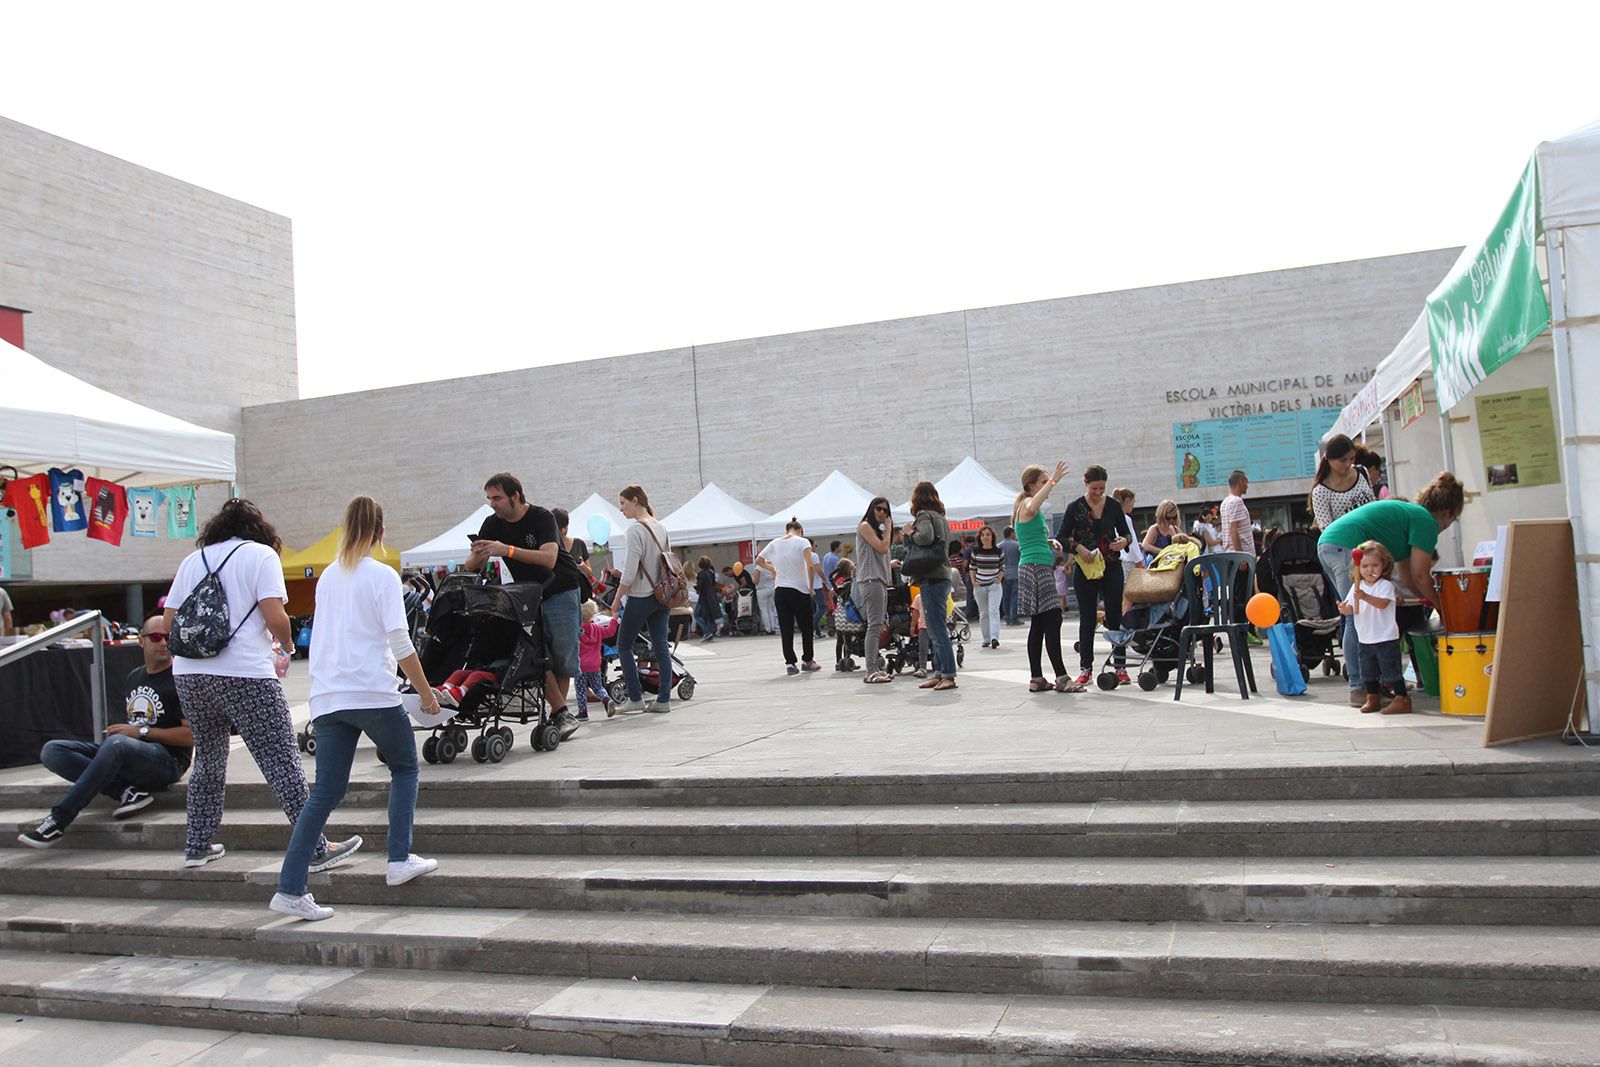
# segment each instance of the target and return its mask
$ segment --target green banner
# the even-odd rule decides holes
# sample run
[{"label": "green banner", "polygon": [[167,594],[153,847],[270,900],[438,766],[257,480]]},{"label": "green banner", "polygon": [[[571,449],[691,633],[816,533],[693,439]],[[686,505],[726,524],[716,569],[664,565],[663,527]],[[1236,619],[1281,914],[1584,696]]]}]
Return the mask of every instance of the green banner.
[{"label": "green banner", "polygon": [[1549,306],[1537,266],[1535,243],[1539,233],[1537,164],[1531,157],[1520,182],[1489,237],[1477,247],[1468,248],[1428,299],[1426,306],[1432,361],[1441,411],[1448,411],[1489,374],[1514,357],[1550,325]]}]

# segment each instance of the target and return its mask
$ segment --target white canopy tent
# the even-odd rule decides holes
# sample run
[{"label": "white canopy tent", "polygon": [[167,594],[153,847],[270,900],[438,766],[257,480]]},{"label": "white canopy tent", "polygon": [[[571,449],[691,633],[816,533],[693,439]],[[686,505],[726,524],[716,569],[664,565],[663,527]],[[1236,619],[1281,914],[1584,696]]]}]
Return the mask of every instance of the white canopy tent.
[{"label": "white canopy tent", "polygon": [[[819,537],[853,532],[862,520],[867,508],[874,496],[836,468],[815,488],[790,506],[773,513],[755,524],[755,536],[759,539],[781,536],[791,516],[797,518],[803,525],[807,536],[814,540]],[[895,517],[896,521],[904,521],[910,517],[903,508]]]},{"label": "white canopy tent", "polygon": [[[968,456],[935,484],[949,520],[958,520],[999,517],[1011,514],[1017,491],[1007,487],[997,479],[973,457]],[[910,506],[909,500],[896,510],[909,514]]]},{"label": "white canopy tent", "polygon": [[1372,378],[1343,410],[1323,438],[1323,442],[1338,434],[1356,437],[1373,422],[1420,377],[1431,373],[1431,357],[1426,312],[1422,312],[1392,351],[1379,362]]},{"label": "white canopy tent", "polygon": [[401,553],[401,567],[431,567],[464,561],[470,547],[468,536],[477,534],[483,522],[493,511],[486,503],[467,517],[439,535],[415,547]]},{"label": "white canopy tent", "polygon": [[234,436],[196,425],[103,390],[54,367],[0,339],[0,462],[15,465],[24,476],[51,468],[78,469],[104,479],[130,485],[158,485],[197,481],[234,481],[236,474]]},{"label": "white canopy tent", "polygon": [[662,520],[675,547],[753,540],[755,524],[765,519],[763,513],[738,500],[713,483],[709,483],[686,503]]},{"label": "white canopy tent", "polygon": [[603,517],[607,523],[609,544],[620,549],[621,536],[632,523],[613,505],[596,493],[592,493],[580,505],[569,511],[568,535],[591,544],[594,540],[590,527],[592,518],[597,515]]}]

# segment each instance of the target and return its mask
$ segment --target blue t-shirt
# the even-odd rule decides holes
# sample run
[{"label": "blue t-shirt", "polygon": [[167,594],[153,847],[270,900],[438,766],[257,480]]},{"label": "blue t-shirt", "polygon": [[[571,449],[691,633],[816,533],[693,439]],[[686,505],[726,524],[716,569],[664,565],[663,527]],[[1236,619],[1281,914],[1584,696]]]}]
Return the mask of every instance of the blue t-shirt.
[{"label": "blue t-shirt", "polygon": [[1009,580],[1016,580],[1018,576],[1018,568],[1020,560],[1021,549],[1018,541],[1012,538],[1007,538],[1001,542],[999,546],[1003,554],[1003,578]]},{"label": "blue t-shirt", "polygon": [[167,536],[173,539],[195,539],[198,535],[198,523],[196,509],[196,490],[194,485],[173,486],[165,491],[167,507]]},{"label": "blue t-shirt", "polygon": [[87,530],[87,508],[83,500],[85,479],[81,470],[75,469],[64,471],[58,468],[52,468],[48,471],[51,490],[50,504],[52,529],[57,533]]},{"label": "blue t-shirt", "polygon": [[161,490],[145,487],[129,489],[127,493],[129,512],[129,533],[134,537],[157,538],[159,530],[158,525],[159,512],[164,496]]},{"label": "blue t-shirt", "polygon": [[840,557],[837,553],[830,551],[824,555],[822,563],[825,578],[831,581],[835,570],[839,562]]}]

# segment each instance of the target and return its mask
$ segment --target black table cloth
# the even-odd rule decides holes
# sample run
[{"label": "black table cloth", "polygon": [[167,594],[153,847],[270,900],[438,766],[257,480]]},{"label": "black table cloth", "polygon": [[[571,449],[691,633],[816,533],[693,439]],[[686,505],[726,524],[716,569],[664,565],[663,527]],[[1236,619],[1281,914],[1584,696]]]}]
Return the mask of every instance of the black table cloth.
[{"label": "black table cloth", "polygon": [[[55,739],[94,740],[91,696],[92,648],[49,648],[0,668],[0,769],[36,763],[44,742]],[[128,674],[143,663],[143,653],[137,644],[105,646],[107,721],[111,723],[124,721],[125,685]]]}]

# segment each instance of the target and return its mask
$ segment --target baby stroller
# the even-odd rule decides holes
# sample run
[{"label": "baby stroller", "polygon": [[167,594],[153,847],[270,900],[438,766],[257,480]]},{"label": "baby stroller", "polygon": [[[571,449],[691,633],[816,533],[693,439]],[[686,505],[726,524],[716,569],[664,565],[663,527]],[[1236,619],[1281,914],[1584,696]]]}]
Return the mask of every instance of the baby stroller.
[{"label": "baby stroller", "polygon": [[[835,587],[835,607],[832,619],[836,637],[836,671],[853,672],[863,665],[869,672],[875,669],[874,664],[864,664],[866,622],[853,602],[853,583],[845,581]],[[879,655],[883,662],[882,669],[891,674],[897,674],[909,663],[911,656],[907,646],[911,624],[909,588],[903,585],[892,585],[887,588],[887,605],[885,625],[879,636]],[[857,658],[864,662],[858,665]]]},{"label": "baby stroller", "polygon": [[754,635],[758,629],[758,623],[754,590],[739,588],[736,593],[735,610],[735,623],[734,632],[739,635]]},{"label": "baby stroller", "polygon": [[1280,535],[1262,558],[1263,569],[1270,575],[1285,620],[1293,622],[1299,661],[1308,681],[1313,668],[1320,664],[1325,675],[1341,674],[1340,652],[1343,618],[1338,612],[1333,592],[1318,558],[1316,538],[1308,532],[1293,531]]},{"label": "baby stroller", "polygon": [[[634,655],[642,690],[647,694],[659,694],[660,672],[653,645],[646,634],[641,632],[635,639]],[[674,651],[670,656],[673,690],[679,700],[691,700],[696,690],[696,680]],[[607,653],[602,662],[602,678],[607,694],[615,705],[629,700],[625,679],[620,675],[611,679],[605,672],[616,657],[610,646],[602,646]]]},{"label": "baby stroller", "polygon": [[1116,646],[1121,645],[1128,662],[1126,668],[1145,692],[1153,691],[1181,667],[1188,671],[1187,678],[1193,682],[1201,669],[1193,663],[1183,664],[1180,640],[1183,626],[1197,622],[1202,609],[1201,594],[1189,562],[1200,554],[1197,545],[1175,544],[1162,549],[1151,562],[1144,579],[1153,587],[1162,582],[1172,597],[1151,602],[1134,602],[1123,614],[1123,630],[1104,632],[1113,645],[1096,676],[1096,685],[1103,690],[1114,690],[1119,684],[1115,666]]},{"label": "baby stroller", "polygon": [[541,614],[542,587],[538,583],[487,584],[477,575],[452,575],[440,584],[418,652],[425,675],[435,684],[443,682],[454,670],[468,668],[492,671],[499,681],[479,683],[467,691],[453,720],[433,729],[422,745],[422,756],[430,763],[448,763],[468,749],[477,762],[501,762],[513,744],[513,731],[504,723],[533,724],[529,743],[535,751],[555,750],[560,742],[559,728],[549,715],[543,693],[548,660]]}]

